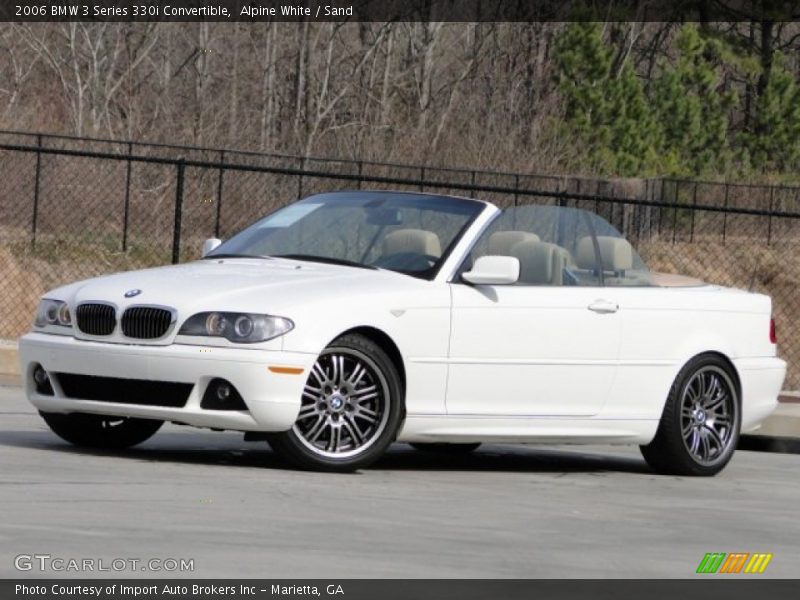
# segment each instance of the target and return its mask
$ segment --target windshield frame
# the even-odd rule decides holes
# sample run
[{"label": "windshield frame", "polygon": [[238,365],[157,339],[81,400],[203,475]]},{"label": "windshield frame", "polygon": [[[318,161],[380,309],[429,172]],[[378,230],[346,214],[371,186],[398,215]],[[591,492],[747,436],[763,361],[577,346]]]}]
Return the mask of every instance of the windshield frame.
[{"label": "windshield frame", "polygon": [[[388,190],[339,190],[330,192],[323,192],[305,197],[278,207],[238,231],[212,251],[200,259],[223,259],[223,255],[232,253],[224,248],[232,239],[290,206],[313,200],[317,198],[341,195],[342,197],[363,196],[373,199],[377,196],[404,196],[415,197],[435,203],[443,201],[460,203],[471,208],[464,223],[455,234],[449,244],[444,248],[436,263],[427,269],[413,271],[381,267],[368,264],[360,265],[341,265],[349,268],[374,269],[406,275],[416,278],[431,281],[437,278],[444,266],[448,264],[453,253],[481,215],[485,214],[487,207],[495,205],[476,199],[457,196],[419,192]],[[253,254],[252,258],[282,260],[281,255],[261,255]],[[292,257],[284,260],[289,260],[321,264],[323,261]]]}]

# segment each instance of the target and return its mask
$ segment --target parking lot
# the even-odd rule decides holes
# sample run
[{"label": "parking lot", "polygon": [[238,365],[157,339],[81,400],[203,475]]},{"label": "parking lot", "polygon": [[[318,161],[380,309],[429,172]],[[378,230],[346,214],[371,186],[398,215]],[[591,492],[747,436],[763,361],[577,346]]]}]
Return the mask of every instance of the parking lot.
[{"label": "parking lot", "polygon": [[[0,386],[0,544],[0,577],[61,575],[65,573],[15,570],[15,556],[45,554],[66,559],[194,559],[193,577],[470,577],[690,577],[706,552],[769,552],[775,555],[764,576],[795,577],[800,570],[800,460],[797,455],[738,451],[729,467],[718,478],[698,479],[658,476],[648,471],[636,448],[605,446],[579,447],[532,447],[488,446],[467,457],[430,456],[399,444],[374,468],[348,476],[288,470],[263,443],[244,443],[239,434],[207,432],[168,425],[146,444],[126,452],[85,451],[72,448],[52,435],[16,386]],[[144,576],[180,575],[147,571]]]}]

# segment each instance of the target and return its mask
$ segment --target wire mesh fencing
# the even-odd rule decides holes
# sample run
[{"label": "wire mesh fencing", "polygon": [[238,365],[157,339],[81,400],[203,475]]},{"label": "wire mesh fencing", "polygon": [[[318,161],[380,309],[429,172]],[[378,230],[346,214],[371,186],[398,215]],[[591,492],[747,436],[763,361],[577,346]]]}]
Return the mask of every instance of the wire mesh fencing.
[{"label": "wire mesh fencing", "polygon": [[800,301],[796,295],[800,281],[800,187],[756,186],[670,179],[602,180],[443,168],[414,165],[238,152],[228,150],[142,144],[0,131],[0,283],[4,292],[0,296],[0,339],[14,339],[28,330],[40,294],[62,284],[103,274],[191,260],[199,257],[202,241],[209,237],[227,238],[250,223],[289,202],[317,192],[341,189],[391,189],[477,197],[504,207],[532,203],[557,204],[589,209],[603,216],[632,241],[653,271],[683,274],[717,284],[771,294],[779,333],[779,352],[789,363],[786,388],[800,390]]}]

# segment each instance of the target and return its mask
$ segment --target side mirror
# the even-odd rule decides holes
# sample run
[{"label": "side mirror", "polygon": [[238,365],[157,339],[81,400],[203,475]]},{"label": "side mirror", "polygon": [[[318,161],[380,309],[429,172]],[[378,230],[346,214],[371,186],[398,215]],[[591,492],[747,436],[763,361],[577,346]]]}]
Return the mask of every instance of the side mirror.
[{"label": "side mirror", "polygon": [[507,285],[516,283],[519,279],[520,269],[520,264],[518,259],[510,256],[490,255],[480,257],[475,261],[471,270],[462,274],[462,278],[467,282],[478,285]]},{"label": "side mirror", "polygon": [[215,238],[209,238],[204,241],[202,247],[201,256],[204,257],[219,246],[222,242],[222,240]]}]

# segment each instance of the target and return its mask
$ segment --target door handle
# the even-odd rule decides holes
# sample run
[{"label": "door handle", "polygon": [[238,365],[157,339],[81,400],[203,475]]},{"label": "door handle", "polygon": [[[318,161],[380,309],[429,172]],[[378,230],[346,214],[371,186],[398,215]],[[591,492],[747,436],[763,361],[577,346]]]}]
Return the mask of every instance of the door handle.
[{"label": "door handle", "polygon": [[616,313],[619,309],[619,305],[613,302],[605,300],[596,300],[587,307],[591,311],[601,314],[605,314]]}]

